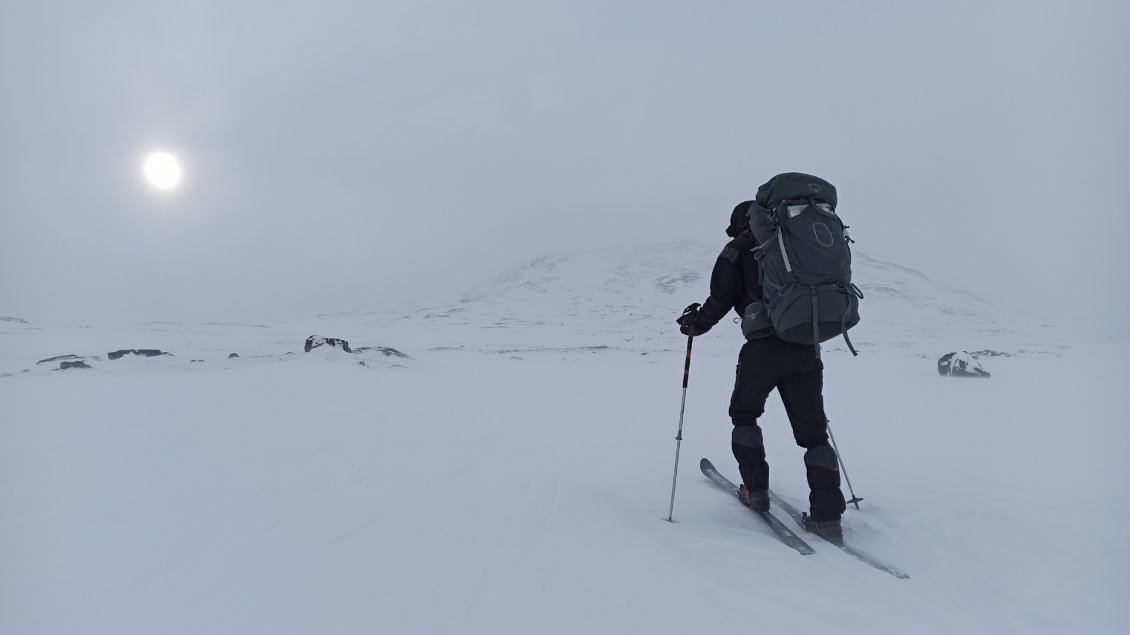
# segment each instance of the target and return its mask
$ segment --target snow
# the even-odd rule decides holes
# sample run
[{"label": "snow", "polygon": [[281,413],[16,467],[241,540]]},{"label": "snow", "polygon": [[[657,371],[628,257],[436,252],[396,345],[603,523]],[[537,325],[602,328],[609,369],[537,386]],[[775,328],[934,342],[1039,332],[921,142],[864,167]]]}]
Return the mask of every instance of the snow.
[{"label": "snow", "polygon": [[[825,349],[827,410],[862,509],[845,515],[848,540],[908,571],[911,580],[897,580],[810,538],[817,554],[805,557],[780,544],[757,519],[701,476],[696,465],[704,455],[735,480],[726,410],[741,331],[725,321],[694,343],[674,523],[667,522],[685,343],[674,322],[684,305],[703,299],[716,246],[681,243],[625,251],[556,255],[516,269],[453,303],[406,312],[373,311],[325,316],[307,324],[75,326],[3,322],[0,331],[0,633],[679,633],[718,632],[959,633],[1123,633],[1130,629],[1130,563],[1125,382],[1130,335],[1061,330],[1002,310],[890,263],[860,258],[855,275],[862,288],[888,288],[864,299],[855,359],[836,341]],[[775,396],[763,421],[774,489],[801,506],[807,493],[801,456]],[[947,351],[987,349],[1009,354],[979,360],[993,378],[976,381],[939,377],[935,360]],[[311,332],[346,339],[352,347],[391,346],[411,359],[324,347],[301,352]],[[85,355],[94,369],[57,371],[35,361],[65,354]],[[106,360],[106,351],[156,347],[174,356]]]}]

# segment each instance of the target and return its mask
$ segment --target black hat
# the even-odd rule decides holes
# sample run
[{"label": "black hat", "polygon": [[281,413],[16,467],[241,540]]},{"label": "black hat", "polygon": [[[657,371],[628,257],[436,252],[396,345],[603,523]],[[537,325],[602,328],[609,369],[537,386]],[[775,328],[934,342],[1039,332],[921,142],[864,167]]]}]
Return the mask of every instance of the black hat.
[{"label": "black hat", "polygon": [[750,231],[748,212],[749,208],[753,201],[745,201],[736,205],[732,213],[729,226],[726,230],[726,234],[732,238],[736,237],[743,233]]}]

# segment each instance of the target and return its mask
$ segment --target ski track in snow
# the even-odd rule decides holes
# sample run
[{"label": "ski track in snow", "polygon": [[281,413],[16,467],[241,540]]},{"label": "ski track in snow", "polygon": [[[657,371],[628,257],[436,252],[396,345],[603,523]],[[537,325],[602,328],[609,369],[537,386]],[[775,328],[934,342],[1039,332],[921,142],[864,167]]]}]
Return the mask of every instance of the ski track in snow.
[{"label": "ski track in snow", "polygon": [[[697,471],[702,456],[735,480],[726,410],[741,333],[726,320],[695,342],[673,525],[667,519],[685,343],[673,321],[684,305],[704,298],[716,247],[677,243],[617,252],[554,255],[521,266],[452,303],[410,311],[370,311],[322,316],[303,325],[157,324],[104,327],[0,323],[0,633],[664,633],[713,632],[966,633],[1122,633],[1130,630],[1130,550],[1122,538],[1130,517],[1122,455],[1127,444],[1125,372],[1130,356],[1128,333],[1074,333],[1016,315],[894,264],[857,256],[856,277],[865,293],[855,359],[835,340],[825,347],[827,411],[863,509],[845,515],[848,540],[907,571],[913,578],[897,581],[812,538],[815,556],[799,556]],[[774,489],[802,508],[807,493],[801,456],[774,395],[763,420]],[[1005,353],[981,358],[989,380],[940,378],[933,365],[940,354],[959,349]],[[404,351],[410,359],[321,348],[303,354],[302,342],[313,333]],[[87,357],[94,369],[58,371],[36,361],[70,353]],[[160,347],[174,356],[107,360],[108,350]]]}]

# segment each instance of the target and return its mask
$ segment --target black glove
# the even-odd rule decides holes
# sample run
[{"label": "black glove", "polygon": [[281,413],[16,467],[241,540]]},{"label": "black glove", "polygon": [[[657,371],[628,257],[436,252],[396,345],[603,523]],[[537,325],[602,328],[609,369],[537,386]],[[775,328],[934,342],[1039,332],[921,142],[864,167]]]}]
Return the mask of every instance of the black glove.
[{"label": "black glove", "polygon": [[703,334],[709,331],[709,327],[702,327],[696,320],[699,309],[701,304],[695,303],[688,306],[676,321],[680,326],[680,332],[684,335],[691,336],[695,336]]}]

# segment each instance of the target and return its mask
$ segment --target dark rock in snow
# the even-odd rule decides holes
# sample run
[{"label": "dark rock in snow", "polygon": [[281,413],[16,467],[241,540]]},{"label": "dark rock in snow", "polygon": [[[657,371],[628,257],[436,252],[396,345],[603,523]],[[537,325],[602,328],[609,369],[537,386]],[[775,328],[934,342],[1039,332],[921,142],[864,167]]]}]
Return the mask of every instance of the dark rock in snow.
[{"label": "dark rock in snow", "polygon": [[939,374],[943,376],[960,377],[990,377],[990,373],[983,369],[972,354],[962,350],[962,352],[952,352],[942,356],[937,362]]},{"label": "dark rock in snow", "polygon": [[67,360],[80,360],[85,359],[85,357],[72,354],[68,354],[49,358],[38,361],[36,364],[52,363]]},{"label": "dark rock in snow", "polygon": [[984,349],[986,350],[974,351],[968,354],[972,355],[974,358],[989,357],[1007,357],[1005,358],[1013,357],[1013,354],[989,349]]},{"label": "dark rock in snow", "polygon": [[325,345],[333,347],[340,347],[344,352],[351,353],[355,352],[350,347],[346,340],[335,338],[326,338],[315,335],[311,335],[306,339],[304,347],[304,352],[309,352],[313,349]]},{"label": "dark rock in snow", "polygon": [[238,358],[240,356],[236,353],[231,353],[230,355],[229,353],[228,359]]},{"label": "dark rock in snow", "polygon": [[19,324],[30,324],[26,320],[16,317],[12,317],[0,316],[0,322],[11,322]]},{"label": "dark rock in snow", "polygon": [[408,355],[393,348],[389,347],[360,347],[353,352],[359,353],[372,350],[382,353],[386,356],[388,356],[411,359]]},{"label": "dark rock in snow", "polygon": [[116,360],[128,354],[150,357],[165,355],[173,356],[171,353],[161,351],[157,349],[124,349],[108,353],[109,360]]},{"label": "dark rock in snow", "polygon": [[88,369],[93,368],[81,360],[76,361],[63,361],[57,370],[65,370],[74,368],[81,369]]}]

